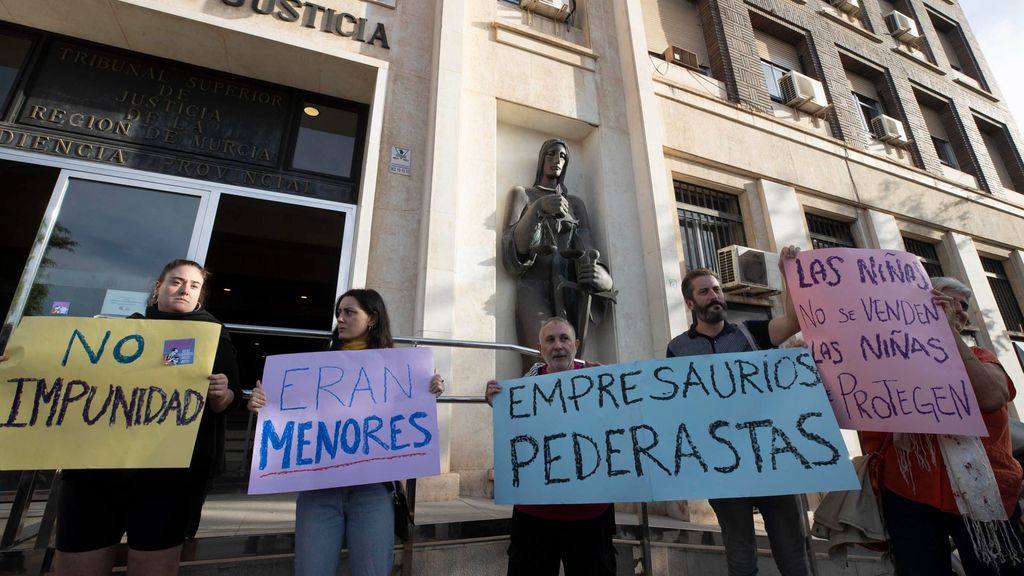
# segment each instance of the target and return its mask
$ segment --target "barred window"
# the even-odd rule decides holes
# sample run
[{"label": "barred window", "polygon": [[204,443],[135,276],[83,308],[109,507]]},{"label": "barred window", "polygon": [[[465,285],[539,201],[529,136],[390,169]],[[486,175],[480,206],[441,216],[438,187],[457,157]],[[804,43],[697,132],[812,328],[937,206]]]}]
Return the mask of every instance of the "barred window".
[{"label": "barred window", "polygon": [[944,275],[938,255],[934,244],[905,237],[903,239],[907,251],[912,254],[918,257],[929,277],[940,277]]},{"label": "barred window", "polygon": [[685,255],[686,270],[704,267],[718,271],[717,250],[730,245],[745,245],[745,237],[738,200],[736,196],[682,182],[674,181],[677,204],[677,211]]},{"label": "barred window", "polygon": [[981,262],[988,278],[988,282],[997,301],[997,305],[1007,330],[1015,332],[1024,332],[1024,315],[1018,302],[1008,278],[1002,261],[988,258],[981,258]]},{"label": "barred window", "polygon": [[849,223],[813,214],[807,212],[806,219],[813,248],[856,248]]}]

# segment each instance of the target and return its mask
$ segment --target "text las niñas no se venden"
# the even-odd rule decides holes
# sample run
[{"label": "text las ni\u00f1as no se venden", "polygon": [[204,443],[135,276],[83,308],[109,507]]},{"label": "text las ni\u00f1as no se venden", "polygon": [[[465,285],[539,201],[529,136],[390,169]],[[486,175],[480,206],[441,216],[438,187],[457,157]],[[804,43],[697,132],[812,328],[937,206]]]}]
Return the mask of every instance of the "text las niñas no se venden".
[{"label": "text las ni\u00f1as no se venden", "polygon": [[[973,412],[972,394],[968,382],[958,378],[945,382],[911,382],[895,376],[864,382],[852,367],[859,365],[910,367],[916,362],[929,362],[944,366],[958,352],[948,349],[949,343],[935,335],[933,325],[946,323],[945,313],[930,300],[928,278],[919,264],[900,259],[894,252],[881,257],[869,256],[849,262],[841,256],[834,255],[821,258],[798,259],[795,265],[798,287],[825,290],[851,283],[878,289],[877,295],[862,296],[848,302],[832,302],[825,306],[808,299],[795,303],[801,322],[810,332],[807,342],[817,364],[835,374],[833,385],[826,389],[838,415],[848,419],[881,420],[910,415],[925,415],[938,423],[944,420],[962,420]],[[854,341],[823,337],[824,333],[846,324],[861,328]],[[925,296],[913,298],[886,296],[886,287],[907,286],[924,292]]]}]

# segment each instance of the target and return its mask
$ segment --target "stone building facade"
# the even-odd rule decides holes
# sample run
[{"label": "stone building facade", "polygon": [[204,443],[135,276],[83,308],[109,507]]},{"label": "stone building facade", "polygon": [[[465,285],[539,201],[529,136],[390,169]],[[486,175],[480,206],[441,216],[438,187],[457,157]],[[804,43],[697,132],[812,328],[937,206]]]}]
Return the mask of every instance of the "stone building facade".
[{"label": "stone building facade", "polygon": [[[236,327],[253,375],[262,351],[287,351],[329,328],[334,295],[348,287],[371,286],[384,294],[398,335],[481,341],[515,342],[513,280],[501,266],[500,246],[510,188],[532,182],[539,143],[556,136],[569,143],[568,189],[586,200],[597,244],[616,281],[618,304],[592,335],[586,356],[609,363],[660,356],[669,338],[690,326],[679,283],[688,266],[715,265],[714,250],[733,243],[773,252],[788,244],[908,249],[971,286],[979,304],[972,321],[976,341],[995,350],[1016,382],[1024,382],[1016,343],[1024,339],[1024,172],[1021,137],[958,4],[948,0],[618,0],[547,1],[570,8],[568,16],[506,0],[102,0],[0,0],[1,35],[9,46],[0,141],[4,173],[20,175],[32,199],[1,206],[21,224],[2,262],[9,320],[24,314],[33,284],[49,284],[39,312],[58,302],[79,306],[60,286],[100,291],[80,313],[105,313],[120,294],[129,308],[140,279],[88,278],[69,264],[63,276],[42,267],[42,247],[68,193],[81,181],[188,196],[196,200],[178,240],[186,254],[210,264],[219,282],[211,309]],[[432,499],[489,493],[490,412],[480,405],[442,406],[443,476],[426,483]],[[453,394],[480,395],[487,379],[516,377],[520,359],[504,352],[438,348],[435,359]],[[107,89],[148,68],[169,71],[142,93],[163,116],[149,118],[162,136],[117,123],[147,119]],[[791,70],[821,83],[825,105],[812,113],[789,106],[777,80]],[[765,316],[781,308],[777,298],[735,293],[728,296],[737,316]],[[318,297],[288,291],[289,278],[300,275],[299,245],[318,248],[301,281],[320,290]],[[881,113],[902,124],[906,142],[877,139],[870,121]],[[895,10],[913,22],[919,34],[894,38],[886,17]],[[189,147],[166,132],[180,129],[192,143],[205,105],[204,133],[219,143]],[[316,155],[321,139],[345,149],[346,170]],[[269,287],[268,299],[231,300],[243,284]],[[269,215],[288,213],[298,224],[260,233]],[[260,91],[280,97],[280,111],[260,107]],[[277,249],[277,261],[246,249],[265,242]],[[63,61],[80,86],[52,72]],[[664,55],[673,46],[685,51],[678,63]],[[321,105],[323,126],[304,110]],[[231,269],[231,263],[249,263],[262,271]],[[231,225],[246,216],[255,229]],[[123,77],[108,76],[115,59]],[[260,327],[277,338],[259,341]]]}]

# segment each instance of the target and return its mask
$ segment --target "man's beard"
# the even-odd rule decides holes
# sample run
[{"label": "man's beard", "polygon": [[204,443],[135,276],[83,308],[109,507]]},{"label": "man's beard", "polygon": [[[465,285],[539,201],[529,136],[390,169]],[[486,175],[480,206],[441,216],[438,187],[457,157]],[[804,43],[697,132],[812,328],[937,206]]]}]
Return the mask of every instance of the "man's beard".
[{"label": "man's beard", "polygon": [[[711,302],[703,306],[697,305],[695,310],[697,318],[705,322],[705,323],[714,324],[723,321],[726,316],[726,311],[727,305],[724,300],[720,302]],[[716,310],[711,308],[717,304],[722,306]]]}]

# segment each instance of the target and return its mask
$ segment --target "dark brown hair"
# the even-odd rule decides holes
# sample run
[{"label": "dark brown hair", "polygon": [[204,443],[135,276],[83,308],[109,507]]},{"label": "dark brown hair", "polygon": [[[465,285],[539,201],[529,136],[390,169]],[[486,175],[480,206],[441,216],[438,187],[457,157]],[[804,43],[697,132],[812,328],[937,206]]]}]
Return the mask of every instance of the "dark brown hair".
[{"label": "dark brown hair", "polygon": [[[377,319],[370,328],[367,338],[367,347],[372,349],[383,348],[392,348],[394,344],[391,332],[389,319],[385,304],[379,293],[372,289],[350,289],[337,298],[335,309],[335,317],[342,300],[346,297],[353,297],[358,303],[360,308],[370,316]],[[337,338],[337,326],[336,322],[331,334],[329,349],[334,350],[340,349],[343,343]]]},{"label": "dark brown hair", "polygon": [[192,260],[179,258],[168,262],[163,268],[154,284],[149,300],[149,305],[155,305],[157,300],[157,286],[164,281],[167,274],[175,268],[183,266],[189,266],[198,270],[203,280],[203,284],[198,299],[198,304],[197,309],[205,305],[206,300],[208,293],[209,279],[212,275],[207,269],[197,262]]},{"label": "dark brown hair", "polygon": [[682,281],[682,293],[686,302],[693,300],[693,287],[692,285],[695,280],[701,277],[709,276],[713,277],[717,280],[719,280],[718,274],[713,270],[706,268],[696,268],[687,272]]}]

